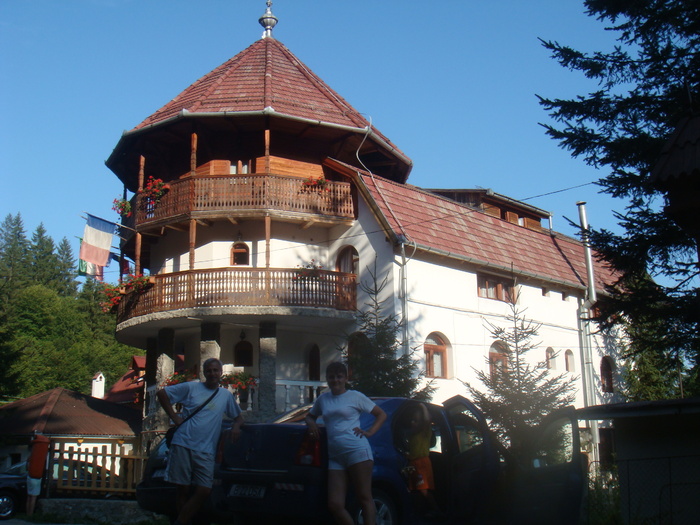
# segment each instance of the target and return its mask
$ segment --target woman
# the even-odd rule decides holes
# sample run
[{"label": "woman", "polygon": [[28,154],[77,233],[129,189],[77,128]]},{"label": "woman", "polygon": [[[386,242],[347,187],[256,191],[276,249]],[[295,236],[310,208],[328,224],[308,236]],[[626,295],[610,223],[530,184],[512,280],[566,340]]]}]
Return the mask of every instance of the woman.
[{"label": "woman", "polygon": [[[353,519],[345,508],[345,501],[349,483],[351,483],[363,513],[364,525],[375,525],[375,517],[376,511],[372,495],[371,486],[373,459],[371,447],[367,439],[376,433],[387,418],[386,413],[362,393],[347,389],[347,369],[343,363],[333,362],[326,368],[326,378],[330,391],[319,396],[305,419],[310,435],[313,439],[319,439],[319,430],[315,420],[323,415],[328,441],[328,507],[338,525],[353,525]],[[360,415],[364,412],[370,413],[376,418],[368,430],[361,429],[359,425]]]}]

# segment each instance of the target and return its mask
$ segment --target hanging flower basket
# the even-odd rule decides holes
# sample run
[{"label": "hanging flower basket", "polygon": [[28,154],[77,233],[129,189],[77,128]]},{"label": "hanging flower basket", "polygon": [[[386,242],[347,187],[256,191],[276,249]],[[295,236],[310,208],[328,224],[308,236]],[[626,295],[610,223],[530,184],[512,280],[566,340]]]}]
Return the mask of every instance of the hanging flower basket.
[{"label": "hanging flower basket", "polygon": [[134,292],[143,293],[154,284],[155,280],[154,276],[139,274],[129,274],[122,284],[123,287],[126,293]]},{"label": "hanging flower basket", "polygon": [[142,195],[146,198],[148,205],[152,206],[158,203],[163,196],[169,191],[170,187],[160,178],[156,179],[151,176],[149,176],[145,185],[142,191]]},{"label": "hanging flower basket", "polygon": [[103,312],[107,313],[115,311],[122,299],[121,286],[119,285],[112,285],[107,283],[103,283],[101,292],[104,298],[104,300],[99,303]]},{"label": "hanging flower basket", "polygon": [[257,378],[246,372],[240,371],[242,372],[235,372],[222,375],[220,382],[223,386],[233,389],[239,392],[255,388],[258,382]]},{"label": "hanging flower basket", "polygon": [[297,265],[297,269],[295,271],[295,275],[291,278],[295,282],[302,282],[311,280],[315,280],[319,279],[321,274],[319,270],[323,270],[323,266],[319,264],[313,258],[310,262],[302,265]]},{"label": "hanging flower basket", "polygon": [[175,371],[172,375],[168,376],[161,386],[163,387],[191,381],[199,379],[197,375],[193,371],[189,370],[183,370],[181,371]]},{"label": "hanging flower basket", "polygon": [[114,199],[113,204],[112,210],[116,211],[121,217],[126,218],[130,217],[132,214],[132,209],[130,201],[126,199],[121,199],[117,198],[119,199]]},{"label": "hanging flower basket", "polygon": [[310,177],[302,182],[302,193],[318,193],[325,192],[330,190],[327,179],[324,177],[316,178]]}]

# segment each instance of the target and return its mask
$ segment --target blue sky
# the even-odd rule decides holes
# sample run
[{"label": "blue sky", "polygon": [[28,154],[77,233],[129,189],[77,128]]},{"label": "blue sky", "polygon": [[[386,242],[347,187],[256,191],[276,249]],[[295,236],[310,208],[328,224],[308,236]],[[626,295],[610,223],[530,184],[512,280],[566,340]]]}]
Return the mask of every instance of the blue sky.
[{"label": "blue sky", "polygon": [[[591,183],[604,175],[561,150],[538,123],[549,121],[536,96],[571,97],[594,90],[597,86],[576,73],[562,69],[539,43],[538,38],[556,40],[583,51],[610,50],[614,37],[596,20],[585,15],[581,0],[422,1],[414,0],[274,0],[272,10],[279,19],[274,35],[414,161],[409,183],[422,187],[487,188],[552,212],[555,229],[573,235],[564,217],[578,221],[576,201],[586,200],[590,225],[618,230],[611,210],[622,211],[626,203],[603,195]],[[199,78],[261,38],[262,30],[257,21],[266,9],[264,0],[0,0],[0,54],[2,121],[0,128],[0,217],[21,212],[28,235],[42,222],[55,241],[67,236],[76,249],[85,224],[83,211],[116,221],[111,202],[123,192],[119,180],[103,165],[124,131],[132,128]],[[116,281],[116,267],[106,273],[107,280]]]}]

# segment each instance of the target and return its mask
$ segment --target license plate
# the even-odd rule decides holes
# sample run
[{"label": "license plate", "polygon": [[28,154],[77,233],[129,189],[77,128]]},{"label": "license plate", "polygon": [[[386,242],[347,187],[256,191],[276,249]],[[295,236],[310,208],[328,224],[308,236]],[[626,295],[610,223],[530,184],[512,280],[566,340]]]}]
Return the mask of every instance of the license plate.
[{"label": "license plate", "polygon": [[265,487],[261,486],[243,485],[233,485],[230,490],[229,495],[233,497],[253,498],[260,499],[264,497]]}]

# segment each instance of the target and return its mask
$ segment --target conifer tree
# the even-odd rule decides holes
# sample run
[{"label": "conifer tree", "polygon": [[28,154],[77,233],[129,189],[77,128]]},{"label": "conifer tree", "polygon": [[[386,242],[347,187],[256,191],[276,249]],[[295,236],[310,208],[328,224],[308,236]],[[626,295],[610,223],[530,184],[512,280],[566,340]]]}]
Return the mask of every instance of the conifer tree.
[{"label": "conifer tree", "polygon": [[478,380],[486,389],[481,389],[476,385],[463,381],[468,390],[471,398],[491,422],[492,426],[503,441],[509,443],[514,452],[520,450],[529,438],[531,429],[539,424],[546,415],[557,409],[570,405],[575,398],[575,377],[567,378],[563,374],[555,375],[550,371],[545,360],[534,360],[529,353],[540,344],[535,340],[541,325],[525,318],[523,310],[519,309],[516,301],[509,304],[511,312],[506,316],[507,326],[499,326],[487,322],[492,339],[506,346],[506,366],[498,366],[487,357],[486,362],[488,373],[474,368]]},{"label": "conifer tree", "polygon": [[74,257],[72,248],[67,238],[64,236],[58,246],[57,253],[57,276],[56,289],[60,295],[68,297],[75,297],[77,292],[78,284],[76,280],[77,275],[76,262]]},{"label": "conifer tree", "polygon": [[0,322],[7,309],[9,302],[15,294],[30,282],[28,271],[29,245],[20,213],[14,216],[9,213],[0,225]]},{"label": "conifer tree", "polygon": [[[700,365],[700,302],[698,248],[692,236],[671,219],[664,205],[664,194],[652,181],[650,175],[658,160],[664,144],[681,120],[700,111],[700,0],[584,0],[587,13],[610,26],[605,28],[616,35],[618,45],[608,52],[582,52],[552,41],[543,41],[544,46],[560,64],[598,83],[596,91],[570,99],[540,98],[540,103],[555,121],[555,125],[545,125],[547,133],[575,156],[608,174],[598,182],[605,192],[628,201],[625,210],[616,215],[624,231],[621,235],[604,229],[592,230],[591,243],[602,258],[619,272],[620,280],[608,289],[610,297],[599,305],[599,321],[605,326],[619,324],[632,329],[629,354],[654,353],[679,355],[683,363],[689,364],[691,377],[697,377]],[[700,385],[695,385],[695,392],[700,393]]]},{"label": "conifer tree", "polygon": [[385,309],[380,298],[387,284],[387,277],[379,281],[375,262],[374,270],[369,271],[371,277],[369,282],[362,282],[359,287],[369,297],[363,308],[356,312],[358,331],[348,337],[348,349],[346,354],[352,388],[360,391],[369,396],[379,396],[402,397],[429,400],[434,390],[431,382],[419,389],[424,373],[420,370],[419,365],[412,352],[402,353],[399,337],[401,326],[398,316],[385,314]]},{"label": "conifer tree", "polygon": [[47,233],[43,223],[40,223],[33,233],[31,243],[29,250],[29,258],[30,264],[29,268],[30,280],[35,284],[40,284],[51,288],[59,279],[59,271],[55,245],[53,240]]}]

